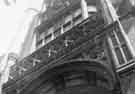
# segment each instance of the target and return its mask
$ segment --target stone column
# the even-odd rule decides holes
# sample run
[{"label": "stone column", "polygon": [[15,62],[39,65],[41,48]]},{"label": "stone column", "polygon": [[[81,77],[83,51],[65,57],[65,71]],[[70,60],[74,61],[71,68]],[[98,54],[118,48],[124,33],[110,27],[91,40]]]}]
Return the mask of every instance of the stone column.
[{"label": "stone column", "polygon": [[89,18],[88,17],[88,11],[87,2],[85,0],[81,0],[81,6],[83,19]]}]

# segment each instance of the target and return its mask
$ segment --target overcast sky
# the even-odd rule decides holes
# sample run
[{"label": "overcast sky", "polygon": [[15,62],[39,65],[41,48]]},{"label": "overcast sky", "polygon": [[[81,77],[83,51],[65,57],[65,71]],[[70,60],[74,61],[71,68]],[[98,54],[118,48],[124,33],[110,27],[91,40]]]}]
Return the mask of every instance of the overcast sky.
[{"label": "overcast sky", "polygon": [[[4,54],[7,50],[11,50],[11,52],[18,52],[22,42],[27,31],[28,25],[32,17],[32,15],[35,15],[31,12],[25,12],[23,11],[29,8],[35,8],[39,10],[41,7],[42,1],[44,0],[16,0],[16,4],[12,3],[11,6],[6,6],[3,1],[5,0],[0,0],[0,55]],[[123,0],[112,0],[114,4],[115,3],[116,5],[116,1],[118,3],[122,1]],[[13,0],[8,0],[11,1]]]},{"label": "overcast sky", "polygon": [[0,0],[0,55],[1,55],[7,51],[7,50],[11,50],[12,53],[12,51],[14,52],[18,52],[19,49],[21,45],[23,39],[27,31],[28,25],[31,19],[34,14],[35,13],[23,11],[29,8],[33,8],[40,9],[42,1],[43,0],[16,0],[16,4],[12,3],[11,6],[6,6],[3,2],[3,0]]}]

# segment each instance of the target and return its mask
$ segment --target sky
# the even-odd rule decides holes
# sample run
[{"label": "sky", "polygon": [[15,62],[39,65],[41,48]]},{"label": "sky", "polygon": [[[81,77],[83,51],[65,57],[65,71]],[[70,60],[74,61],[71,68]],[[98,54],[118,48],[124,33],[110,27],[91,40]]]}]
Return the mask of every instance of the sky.
[{"label": "sky", "polygon": [[[10,6],[6,6],[3,1],[5,0],[0,0],[0,56],[4,54],[8,51],[18,53],[21,47],[21,45],[25,36],[26,36],[27,28],[28,30],[28,25],[31,20],[32,16],[36,13],[33,12],[33,13],[29,11],[30,12],[26,11],[28,12],[24,11],[27,10],[29,8],[35,8],[39,10],[40,10],[42,2],[44,1],[42,0],[16,0],[16,1],[15,5],[12,1],[14,0],[8,0],[11,1],[11,5]],[[117,1],[121,2],[123,0],[111,0],[116,3],[116,1],[119,2]],[[135,1],[135,0],[131,0],[134,1]]]},{"label": "sky", "polygon": [[0,0],[0,55],[2,55],[6,53],[7,51],[18,53],[20,48],[21,48],[21,45],[26,34],[28,28],[28,24],[30,23],[32,17],[35,13],[31,11],[25,11],[29,8],[35,8],[39,10],[40,10],[41,6],[43,0],[16,0],[16,3],[13,3],[12,0],[8,0],[11,1],[11,5],[10,6],[6,6],[3,1],[4,0]]}]

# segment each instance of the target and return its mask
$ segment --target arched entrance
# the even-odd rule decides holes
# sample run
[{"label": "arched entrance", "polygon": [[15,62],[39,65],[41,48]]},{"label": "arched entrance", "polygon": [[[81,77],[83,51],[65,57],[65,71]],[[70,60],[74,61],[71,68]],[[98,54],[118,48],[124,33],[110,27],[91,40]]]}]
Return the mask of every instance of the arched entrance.
[{"label": "arched entrance", "polygon": [[[25,94],[112,94],[113,89],[114,90],[116,82],[116,79],[114,75],[112,70],[103,65],[104,64],[99,61],[93,60],[73,60],[55,66],[51,68],[46,71],[37,79],[32,82],[32,84],[30,84],[26,91]],[[29,91],[28,89],[29,87],[30,89]],[[34,88],[33,86],[34,84]]]}]

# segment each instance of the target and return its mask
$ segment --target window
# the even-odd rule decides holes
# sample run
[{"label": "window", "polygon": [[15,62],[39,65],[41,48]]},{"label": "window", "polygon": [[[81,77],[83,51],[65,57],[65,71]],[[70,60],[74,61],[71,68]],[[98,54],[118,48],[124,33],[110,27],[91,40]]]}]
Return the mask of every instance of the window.
[{"label": "window", "polygon": [[82,13],[81,9],[76,9],[78,10],[74,11],[73,15],[73,19],[72,20],[75,25],[79,23],[80,22],[82,17]]},{"label": "window", "polygon": [[65,17],[65,21],[64,22],[66,23],[72,20],[72,15],[67,15],[69,16]]},{"label": "window", "polygon": [[50,42],[52,39],[52,34],[47,34],[49,35],[45,36],[44,40],[46,44],[47,43]]},{"label": "window", "polygon": [[64,32],[69,30],[70,28],[71,30],[72,22],[72,15],[70,15],[66,17],[64,22],[63,27]]},{"label": "window", "polygon": [[82,15],[83,14],[81,14],[77,15],[77,16],[73,18],[73,22],[75,23],[79,20],[81,19]]},{"label": "window", "polygon": [[114,51],[116,55],[117,59],[119,63],[118,67],[119,66],[123,66],[121,65],[128,63],[128,60],[129,62],[132,58],[132,56],[127,44],[125,41],[124,35],[123,35],[121,30],[120,30],[118,26],[116,26],[114,30],[116,30],[111,32],[110,31],[110,35],[113,45],[112,49],[113,47],[114,49]]},{"label": "window", "polygon": [[71,26],[71,21],[67,22],[67,23],[63,25],[64,30],[65,29]]},{"label": "window", "polygon": [[125,45],[122,45],[123,50],[127,60],[128,61],[132,59],[132,56],[128,47],[126,46],[128,45],[123,44]]},{"label": "window", "polygon": [[59,36],[61,33],[61,28],[56,29],[53,33],[55,38]]},{"label": "window", "polygon": [[124,57],[123,56],[120,50],[120,48],[115,48],[115,51],[120,65],[125,63]]},{"label": "window", "polygon": [[112,42],[115,48],[117,45],[119,45],[117,39],[116,41],[116,36],[115,38],[114,32],[110,32],[110,37],[111,35]]},{"label": "window", "polygon": [[88,7],[88,13],[89,17],[97,13],[97,9],[96,6],[91,5],[89,6]]},{"label": "window", "polygon": [[76,25],[82,21],[82,14],[81,9],[78,9],[78,10],[74,12],[73,17],[73,23]]},{"label": "window", "polygon": [[40,34],[40,39],[43,39],[47,33],[46,31]]},{"label": "window", "polygon": [[43,40],[42,39],[38,41],[36,45],[37,45],[37,48],[40,48],[42,46]]},{"label": "window", "polygon": [[122,36],[122,32],[121,32],[119,27],[116,27],[115,31],[119,39],[120,43],[125,43],[125,39],[123,35]]},{"label": "window", "polygon": [[74,18],[75,17],[81,14],[81,12],[82,14],[81,9],[77,9],[74,13],[73,16],[74,14]]},{"label": "window", "polygon": [[90,6],[92,5],[88,6],[88,12],[97,12],[96,6]]},{"label": "window", "polygon": [[54,31],[54,27],[50,27],[47,32],[47,34],[49,34],[53,32]]}]

